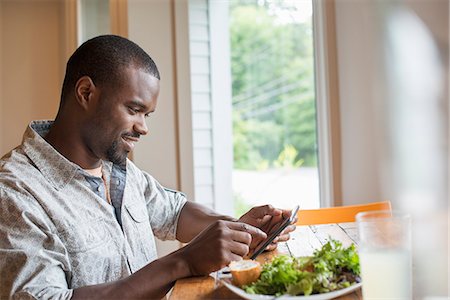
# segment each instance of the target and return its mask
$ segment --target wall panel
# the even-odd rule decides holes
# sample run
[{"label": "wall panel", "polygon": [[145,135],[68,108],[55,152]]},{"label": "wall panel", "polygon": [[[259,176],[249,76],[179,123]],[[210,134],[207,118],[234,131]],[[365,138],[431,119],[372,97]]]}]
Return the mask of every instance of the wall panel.
[{"label": "wall panel", "polygon": [[180,189],[180,184],[178,176],[179,169],[178,147],[178,138],[176,114],[176,87],[174,64],[174,51],[172,6],[171,1],[149,1],[129,0],[128,12],[129,18],[129,38],[141,46],[154,60],[159,69],[161,76],[161,88],[156,111],[147,120],[149,131],[148,136],[141,138],[134,151],[134,160],[138,166],[152,174],[161,184],[174,189]]},{"label": "wall panel", "polygon": [[60,88],[63,79],[64,61],[62,45],[66,42],[62,40],[63,9],[61,1],[9,1],[2,0],[0,4],[1,40],[1,52],[0,56],[1,68],[0,113],[0,155],[4,154],[21,142],[22,135],[28,123],[35,119],[54,119],[59,104]]}]

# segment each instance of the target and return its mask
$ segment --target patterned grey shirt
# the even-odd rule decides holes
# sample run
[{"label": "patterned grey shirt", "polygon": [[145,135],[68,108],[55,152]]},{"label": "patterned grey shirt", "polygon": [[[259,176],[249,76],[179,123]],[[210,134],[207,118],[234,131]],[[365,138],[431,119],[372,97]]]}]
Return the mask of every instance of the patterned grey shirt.
[{"label": "patterned grey shirt", "polygon": [[51,121],[33,121],[25,132],[22,144],[0,160],[0,299],[11,298],[43,298],[70,299],[74,288],[118,280],[133,273],[157,258],[154,236],[164,240],[175,238],[178,218],[186,199],[183,194],[164,189],[153,177],[137,168],[131,161],[127,161],[126,170],[117,173],[112,162],[103,161],[103,172],[110,189],[111,200],[122,198],[121,204],[116,209],[105,200],[100,186],[95,184],[95,180],[77,165],[69,161],[43,139],[51,126]]}]

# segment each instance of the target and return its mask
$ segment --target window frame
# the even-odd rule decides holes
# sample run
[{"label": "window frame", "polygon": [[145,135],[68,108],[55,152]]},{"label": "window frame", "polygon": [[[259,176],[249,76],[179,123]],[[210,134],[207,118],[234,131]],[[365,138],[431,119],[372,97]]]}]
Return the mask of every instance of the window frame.
[{"label": "window frame", "polygon": [[323,207],[342,205],[341,174],[341,160],[339,106],[339,97],[337,65],[336,37],[335,26],[335,8],[334,1],[316,0],[311,3],[313,3],[313,29],[315,76],[316,102],[317,139],[318,147],[318,157],[320,200],[320,206]]},{"label": "window frame", "polygon": [[[316,100],[316,111],[319,179],[320,207],[342,205],[341,176],[341,159],[339,107],[339,98],[335,22],[335,1],[313,0],[313,34]],[[231,76],[230,62],[222,58],[230,56],[228,20],[229,8],[225,2],[220,0],[193,0],[199,2],[207,2],[209,13],[209,32],[214,32],[214,35],[210,34],[210,79],[212,112],[213,166],[213,208],[223,213],[232,214],[233,208],[231,182],[231,175],[233,163],[232,134]],[[230,85],[229,92],[223,87]],[[223,70],[230,70],[224,75]],[[231,124],[226,127],[222,124]]]}]

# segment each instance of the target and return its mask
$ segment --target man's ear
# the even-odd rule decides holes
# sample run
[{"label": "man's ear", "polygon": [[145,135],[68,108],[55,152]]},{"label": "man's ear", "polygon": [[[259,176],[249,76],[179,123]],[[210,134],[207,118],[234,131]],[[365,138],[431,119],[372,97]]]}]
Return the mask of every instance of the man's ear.
[{"label": "man's ear", "polygon": [[79,78],[75,86],[75,95],[77,103],[84,109],[87,110],[93,99],[97,89],[94,83],[90,77],[88,76],[84,76],[80,78]]}]

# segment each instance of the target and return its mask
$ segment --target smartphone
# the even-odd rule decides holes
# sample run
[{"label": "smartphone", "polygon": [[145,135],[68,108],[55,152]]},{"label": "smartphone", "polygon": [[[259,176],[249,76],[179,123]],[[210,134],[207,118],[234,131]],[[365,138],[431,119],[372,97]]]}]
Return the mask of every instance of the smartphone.
[{"label": "smartphone", "polygon": [[267,238],[267,239],[259,244],[250,258],[251,259],[253,260],[266,249],[267,246],[271,244],[274,239],[289,225],[293,222],[296,217],[297,213],[299,209],[299,205],[297,205],[291,212],[291,213],[290,217],[285,219],[279,224],[277,229],[272,232]]}]

